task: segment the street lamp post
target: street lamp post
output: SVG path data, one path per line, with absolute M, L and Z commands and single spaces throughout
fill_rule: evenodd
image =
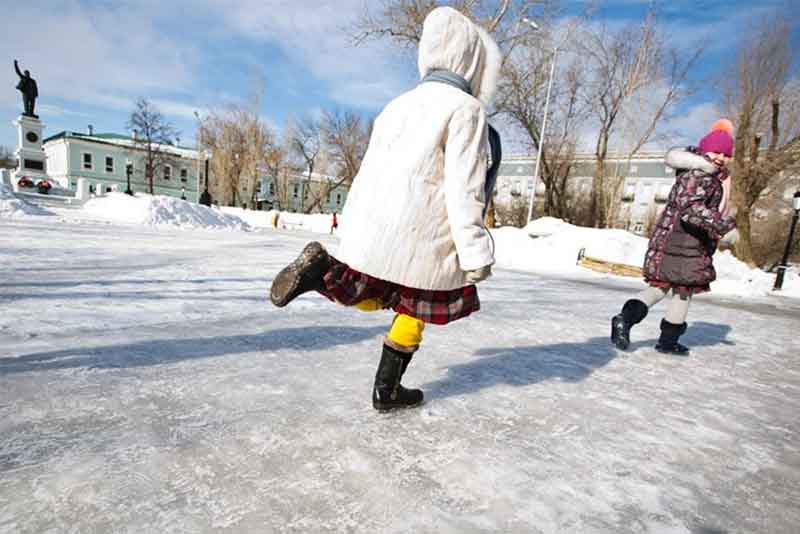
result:
M 205 164 L 205 183 L 204 190 L 200 197 L 199 202 L 201 204 L 210 207 L 212 203 L 212 199 L 208 189 L 209 171 L 209 162 L 211 155 L 209 150 L 204 150 Z
M 131 188 L 131 177 L 133 170 L 133 164 L 130 159 L 126 161 L 126 169 L 127 187 L 125 193 L 129 195 L 133 196 L 133 192 Z
M 786 245 L 781 263 L 778 267 L 778 270 L 773 290 L 781 290 L 785 276 L 785 272 L 788 267 L 788 261 L 791 250 L 798 221 L 800 217 L 800 190 L 795 192 L 792 201 L 792 205 L 794 212 Z
M 538 145 L 538 151 L 533 180 L 533 185 L 530 196 L 527 218 L 528 223 L 532 219 L 533 215 L 534 202 L 539 175 L 548 114 L 551 91 L 555 70 L 558 51 L 558 44 L 553 49 L 553 56 L 547 90 L 544 112 Z M 521 20 L 537 31 L 540 27 L 533 21 L 525 17 Z

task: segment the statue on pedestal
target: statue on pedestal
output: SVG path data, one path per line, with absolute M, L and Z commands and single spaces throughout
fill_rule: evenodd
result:
M 23 115 L 35 118 L 39 117 L 34 113 L 35 101 L 38 96 L 38 88 L 35 80 L 30 75 L 29 71 L 25 69 L 24 74 L 20 71 L 17 60 L 14 60 L 15 71 L 20 78 L 20 80 L 16 87 L 23 95 L 24 111 Z

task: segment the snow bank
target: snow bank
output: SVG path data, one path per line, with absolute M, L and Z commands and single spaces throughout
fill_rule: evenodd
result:
M 496 245 L 495 255 L 498 267 L 537 272 L 585 272 L 585 269 L 576 267 L 577 258 L 581 249 L 585 249 L 585 255 L 608 261 L 641 267 L 647 248 L 648 240 L 623 230 L 584 228 L 575 226 L 553 218 L 542 218 L 532 222 L 524 229 L 505 227 L 491 231 Z M 716 253 L 714 262 L 719 279 L 711 285 L 714 293 L 740 296 L 760 296 L 771 294 L 775 275 L 750 267 L 737 259 L 728 251 Z M 791 270 L 786 275 L 781 295 L 800 298 L 800 276 Z
M 32 216 L 48 216 L 53 215 L 53 213 L 18 198 L 14 195 L 12 190 L 4 183 L 0 183 L 0 217 L 13 218 L 18 218 Z
M 132 196 L 121 193 L 109 193 L 108 195 L 89 200 L 82 208 L 85 213 L 107 220 L 126 223 L 159 226 L 173 226 L 189 228 L 246 230 L 251 230 L 250 225 L 239 217 L 223 212 L 218 209 L 166 196 L 139 194 Z
M 242 208 L 232 207 L 219 207 L 218 209 L 224 213 L 234 216 L 245 222 L 250 226 L 256 228 L 273 228 L 273 217 L 276 212 L 275 210 L 269 211 L 247 210 Z

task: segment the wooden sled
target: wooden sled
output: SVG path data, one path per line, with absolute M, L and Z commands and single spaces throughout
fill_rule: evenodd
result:
M 577 265 L 599 272 L 608 273 L 616 275 L 640 278 L 643 276 L 642 269 L 643 268 L 624 264 L 611 262 L 596 258 L 590 257 L 585 255 L 585 248 L 581 248 L 577 260 Z

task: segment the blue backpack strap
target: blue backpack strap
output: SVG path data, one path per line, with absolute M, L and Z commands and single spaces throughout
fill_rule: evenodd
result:
M 486 180 L 484 185 L 485 203 L 483 214 L 485 216 L 490 202 L 493 196 L 499 169 L 502 157 L 501 137 L 495 128 L 490 123 L 488 126 L 488 138 L 490 147 L 491 163 L 486 174 Z

